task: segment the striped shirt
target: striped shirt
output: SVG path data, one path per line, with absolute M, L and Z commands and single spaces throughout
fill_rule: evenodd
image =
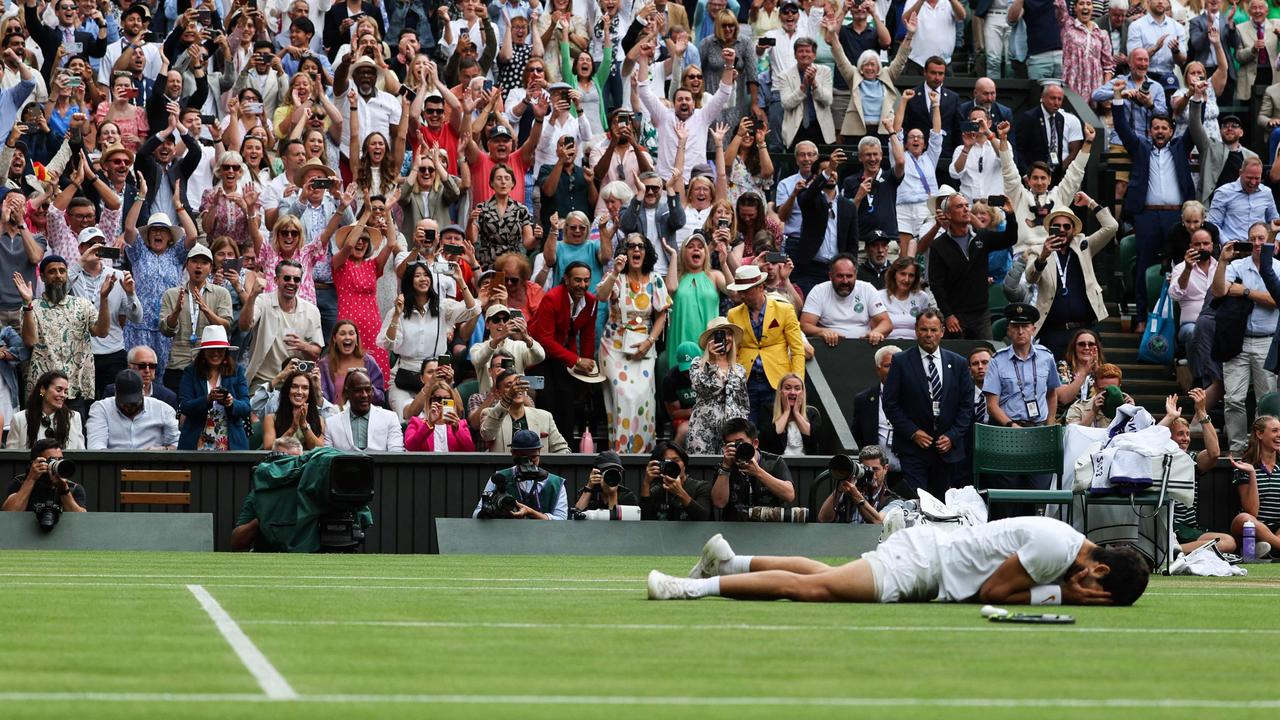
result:
M 1189 506 L 1175 500 L 1173 503 L 1174 511 L 1174 515 L 1173 520 L 1175 525 L 1183 525 L 1191 527 L 1199 528 L 1198 512 L 1194 504 Z M 1200 451 L 1187 452 L 1194 464 Z
M 1270 527 L 1274 527 L 1280 524 L 1280 463 L 1271 469 L 1260 463 L 1255 472 L 1259 498 L 1259 505 L 1256 519 Z M 1233 476 L 1233 484 L 1238 486 L 1248 484 L 1250 480 L 1250 475 L 1236 470 Z

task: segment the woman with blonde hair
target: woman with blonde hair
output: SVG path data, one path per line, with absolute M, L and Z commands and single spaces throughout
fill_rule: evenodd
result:
M 779 455 L 812 455 L 823 454 L 821 436 L 823 417 L 818 408 L 807 405 L 804 379 L 794 373 L 787 373 L 780 379 L 774 402 L 772 422 L 766 424 L 760 429 L 759 444 L 761 450 Z
M 290 259 L 299 262 L 303 269 L 303 280 L 298 291 L 298 296 L 312 303 L 316 303 L 316 291 L 314 277 L 314 270 L 317 262 L 330 262 L 327 244 L 321 237 L 305 245 L 303 240 L 305 232 L 302 222 L 296 215 L 281 215 L 277 220 L 271 234 L 270 242 L 262 244 L 259 250 L 258 264 L 263 268 L 262 279 L 265 283 L 264 293 L 275 292 L 275 275 L 274 270 L 280 261 Z
M 688 371 L 696 399 L 688 424 L 687 447 L 690 454 L 721 454 L 723 445 L 722 429 L 727 420 L 749 416 L 750 410 L 747 397 L 747 370 L 736 360 L 743 333 L 743 329 L 721 316 L 717 316 L 710 321 L 698 339 L 704 355 L 694 359 Z
M 1259 558 L 1264 558 L 1274 550 L 1280 548 L 1280 539 L 1272 528 L 1280 527 L 1280 430 L 1280 420 L 1273 416 L 1263 415 L 1255 419 L 1249 433 L 1248 442 L 1240 462 L 1227 455 L 1235 470 L 1232 480 L 1238 492 L 1241 510 L 1231 522 L 1231 533 L 1238 541 L 1242 540 L 1244 523 L 1253 522 Z
M 730 102 L 726 103 L 717 120 L 735 128 L 740 120 L 752 112 L 751 100 L 752 96 L 748 86 L 757 82 L 757 74 L 755 70 L 755 45 L 747 35 L 751 33 L 742 33 L 736 15 L 727 9 L 721 9 L 714 17 L 714 34 L 703 39 L 698 48 L 702 62 L 702 67 L 705 77 L 716 79 L 716 88 L 707 87 L 709 92 L 717 92 L 725 66 L 724 50 L 731 49 L 735 51 L 734 62 L 737 74 Z M 763 121 L 763 111 L 755 107 L 757 117 Z

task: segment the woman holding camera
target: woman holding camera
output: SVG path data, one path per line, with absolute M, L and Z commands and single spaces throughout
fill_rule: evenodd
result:
M 642 520 L 694 520 L 699 521 L 711 519 L 711 485 L 707 481 L 687 477 L 688 455 L 680 445 L 664 440 L 657 444 L 646 466 L 639 499 Z
M 611 447 L 617 451 L 644 452 L 654 443 L 656 404 L 656 343 L 666 326 L 670 301 L 664 280 L 654 272 L 657 255 L 652 243 L 636 232 L 624 238 L 624 255 L 619 255 L 597 288 L 597 297 L 600 303 L 609 303 L 609 315 L 600 343 L 600 370 L 610 382 L 604 398 L 612 435 Z
M 722 432 L 725 422 L 732 418 L 748 417 L 750 413 L 746 390 L 747 372 L 736 360 L 743 333 L 742 329 L 721 316 L 711 319 L 699 339 L 699 345 L 705 353 L 699 358 L 695 358 L 689 370 L 691 383 L 697 399 L 690 417 L 687 441 L 689 451 L 693 454 L 719 454 L 722 448 Z
M 474 452 L 476 448 L 467 422 L 460 419 L 461 398 L 457 391 L 444 381 L 436 381 L 429 386 L 429 403 L 425 419 L 419 414 L 410 418 L 405 433 L 405 447 L 407 451 L 422 452 Z
M 51 370 L 41 374 L 28 397 L 25 410 L 14 415 L 11 419 L 6 447 L 10 449 L 31 449 L 38 440 L 51 438 L 59 441 L 65 450 L 85 450 L 85 440 L 81 415 L 66 405 L 69 382 L 68 376 L 60 370 Z
M 774 402 L 773 420 L 760 430 L 760 449 L 779 455 L 813 455 L 822 454 L 821 441 L 823 426 L 823 417 L 818 408 L 807 405 L 804 380 L 794 373 L 786 373 L 780 380 Z
M 635 493 L 629 488 L 622 484 L 624 473 L 620 458 L 616 452 L 607 450 L 598 453 L 593 467 L 590 471 L 587 484 L 579 491 L 574 507 L 577 511 L 598 510 L 614 511 L 617 506 L 638 506 Z
M 263 449 L 271 449 L 277 437 L 294 437 L 302 444 L 304 452 L 325 445 L 325 424 L 320 414 L 320 399 L 319 386 L 308 372 L 295 369 L 288 374 L 284 380 L 275 413 L 268 413 L 263 420 Z
M 195 359 L 183 372 L 178 392 L 182 419 L 178 450 L 249 450 L 249 444 L 245 424 L 251 413 L 247 381 L 243 371 L 234 360 L 232 354 L 238 348 L 229 344 L 225 329 L 220 326 L 211 325 L 204 328 L 200 343 L 195 347 Z

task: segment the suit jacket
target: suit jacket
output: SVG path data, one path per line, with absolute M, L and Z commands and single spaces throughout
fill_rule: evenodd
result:
M 956 130 L 958 125 L 960 98 L 958 94 L 944 86 L 940 90 L 940 99 L 942 128 L 945 133 L 940 164 L 945 169 L 949 162 L 958 137 Z M 924 96 L 928 91 L 926 85 L 916 88 L 916 95 L 907 103 L 903 125 L 904 138 L 906 132 L 913 129 L 920 129 L 927 138 L 932 127 L 932 117 Z M 939 173 L 945 177 L 946 173 Z
M 1120 41 L 1119 47 L 1112 47 L 1112 54 L 1122 54 L 1126 56 L 1126 62 L 1124 63 L 1127 67 L 1127 60 L 1128 50 L 1127 46 L 1128 30 L 1131 20 L 1127 19 L 1122 23 L 1122 27 L 1118 29 Z M 1102 17 L 1097 21 L 1100 28 L 1110 36 L 1112 31 L 1117 29 L 1111 23 L 1109 14 L 1104 13 Z M 1116 72 L 1117 75 L 1124 74 L 1117 66 Z
M 773 387 L 777 387 L 783 375 L 792 371 L 803 379 L 805 372 L 804 338 L 797 316 L 797 310 L 789 303 L 771 295 L 766 298 L 761 337 L 757 339 L 752 326 L 748 308 L 745 303 L 731 308 L 726 317 L 730 321 L 744 330 L 743 339 L 738 351 L 738 362 L 750 372 L 757 356 L 761 358 L 766 377 Z
M 483 440 L 489 443 L 489 451 L 497 453 L 508 453 L 513 432 L 511 416 L 500 402 L 483 411 L 480 433 Z M 552 416 L 548 411 L 536 408 L 525 408 L 525 419 L 528 429 L 539 434 L 542 444 L 542 453 L 566 453 L 570 452 L 567 442 L 558 429 Z
M 655 218 L 660 238 L 650 238 L 657 253 L 664 254 L 662 243 L 665 243 L 677 249 L 676 233 L 686 224 L 686 214 L 677 193 L 670 192 L 665 202 L 661 201 L 655 206 L 656 214 Z M 645 225 L 642 197 L 636 196 L 621 212 L 619 218 L 620 228 L 624 234 L 637 232 L 648 237 L 648 229 Z M 667 258 L 668 262 L 675 262 L 677 258 Z M 659 239 L 663 242 L 652 242 Z
M 861 241 L 865 243 L 877 229 L 892 237 L 897 235 L 896 194 L 897 188 L 901 181 L 888 165 L 889 158 L 886 153 L 871 193 L 857 206 L 858 216 L 857 227 Z M 863 174 L 859 171 L 846 177 L 841 186 L 841 194 L 850 200 L 856 197 Z
M 797 67 L 793 66 L 784 72 L 774 75 L 772 79 L 774 90 L 778 92 L 783 110 L 782 136 L 785 145 L 790 146 L 802 124 L 804 119 L 807 93 Z M 831 110 L 834 82 L 832 69 L 829 65 L 815 63 L 816 73 L 812 89 L 815 119 L 826 143 L 835 143 L 836 135 Z
M 884 387 L 883 402 L 885 413 L 894 429 L 891 450 L 899 456 L 934 454 L 934 449 L 921 449 L 912 440 L 912 434 L 921 429 L 932 436 L 947 435 L 953 447 L 941 457 L 945 463 L 957 463 L 966 458 L 966 438 L 972 421 L 973 405 L 973 383 L 965 358 L 953 352 L 940 348 L 942 393 L 939 416 L 934 417 L 928 379 L 919 349 L 913 348 L 894 355 Z
M 1269 243 L 1263 245 L 1260 258 L 1261 274 L 1266 290 L 1273 297 L 1280 297 L 1280 279 L 1277 275 L 1272 265 L 1274 254 L 1273 246 Z M 1280 327 L 1273 338 L 1264 367 L 1274 373 L 1280 374 Z
M 826 232 L 830 202 L 820 182 L 810 182 L 798 198 L 802 219 L 801 236 L 795 259 L 797 263 L 811 261 L 820 249 Z M 852 199 L 838 193 L 835 197 L 837 230 L 837 252 L 849 252 L 856 255 L 858 250 L 858 210 Z
M 144 218 L 149 218 L 152 212 L 152 207 L 158 187 L 159 167 L 154 158 L 154 152 L 163 140 L 163 135 L 153 134 L 140 147 L 136 157 L 135 166 L 143 175 L 148 190 L 144 205 L 139 217 L 140 221 L 145 222 Z M 190 178 L 197 170 L 202 162 L 203 156 L 199 142 L 187 132 L 180 135 L 187 151 L 180 160 L 171 160 L 171 164 L 177 162 L 177 169 L 170 174 L 176 178 Z M 188 209 L 193 208 L 185 195 L 182 199 Z M 188 188 L 184 180 L 181 185 L 183 192 Z M 176 224 L 177 218 L 169 218 Z
M 199 438 L 204 430 L 210 406 L 206 379 L 198 376 L 194 363 L 183 370 L 178 396 L 182 421 L 178 445 L 178 450 L 196 450 Z M 230 419 L 227 425 L 229 450 L 248 450 L 249 441 L 244 422 L 251 415 L 250 395 L 244 370 L 238 367 L 235 376 L 222 376 L 218 386 L 229 391 L 234 400 L 228 410 Z
M 860 85 L 865 80 L 854 64 L 859 58 L 848 58 L 840 42 L 830 48 L 837 68 L 850 90 L 850 100 L 839 132 L 846 136 L 862 136 L 868 134 L 862 107 Z M 885 88 L 880 121 L 875 132 L 881 135 L 888 135 L 891 131 L 886 119 L 889 115 L 889 110 L 896 107 L 900 94 L 895 84 L 905 68 L 913 39 L 909 37 L 903 40 L 891 63 L 887 69 L 883 68 L 877 80 Z
M 571 299 L 565 285 L 561 284 L 546 292 L 529 324 L 530 335 L 545 349 L 548 360 L 553 360 L 566 367 L 571 367 L 581 358 L 594 359 L 596 354 L 596 319 L 598 304 L 595 296 L 588 291 L 585 296 L 585 306 L 576 318 L 571 318 L 570 309 Z
M 1217 186 L 1217 179 L 1221 173 L 1229 152 L 1222 141 L 1212 141 L 1204 131 L 1202 115 L 1202 103 L 1192 99 L 1188 111 L 1189 120 L 1188 133 L 1199 153 L 1201 168 L 1201 184 L 1200 201 L 1207 207 L 1210 203 L 1211 197 Z M 1273 86 L 1268 88 L 1263 103 L 1264 108 L 1273 91 L 1280 100 L 1280 87 Z M 1242 144 L 1241 149 L 1244 160 L 1258 157 L 1256 153 Z M 1258 117 L 1261 122 L 1265 122 L 1265 114 L 1260 113 Z
M 1216 60 L 1212 46 L 1208 38 L 1208 14 L 1202 14 L 1194 17 L 1189 21 L 1187 48 L 1188 62 L 1195 60 L 1207 65 L 1208 74 L 1212 75 L 1214 69 L 1207 64 Z M 1220 41 L 1227 58 L 1228 79 L 1235 79 L 1237 75 L 1235 65 L 1231 61 L 1232 53 L 1240 48 L 1240 37 L 1236 26 L 1229 20 L 1224 12 L 1219 12 L 1218 26 Z
M 991 110 L 993 128 L 1003 121 L 1010 122 L 1011 126 L 1014 124 L 1015 117 L 1013 111 L 1007 106 L 997 102 L 993 104 Z M 963 103 L 959 106 L 957 114 L 958 122 L 964 122 L 968 118 L 970 113 L 976 105 L 975 101 L 970 100 Z M 1014 140 L 1016 136 L 1015 132 L 1011 127 L 1010 136 L 1010 141 Z
M 1280 84 L 1273 84 L 1265 89 L 1262 99 L 1259 112 L 1256 118 L 1256 122 L 1260 128 L 1268 128 L 1269 119 L 1280 118 Z
M 176 410 L 179 408 L 178 396 L 158 381 L 153 382 L 151 396 L 171 406 Z M 115 384 L 113 383 L 106 386 L 103 393 L 103 398 L 115 397 Z
M 1016 141 L 1012 141 L 1016 154 L 1016 161 L 1019 171 L 1025 174 L 1030 163 L 1037 161 L 1048 162 L 1050 158 L 1049 130 L 1042 106 L 1038 103 L 1031 109 L 1018 115 L 1014 124 L 1016 128 Z M 1061 142 L 1061 156 L 1057 165 L 1060 176 L 1065 170 L 1071 155 L 1069 143 Z M 1060 115 L 1066 113 L 1064 109 L 1059 111 Z M 1055 181 L 1062 179 L 1058 177 Z
M 55 55 L 64 42 L 63 34 L 59 28 L 50 27 L 43 22 L 36 6 L 32 4 L 24 7 L 24 24 L 31 38 L 40 47 L 44 61 L 40 70 L 48 86 L 51 79 Z M 97 33 L 86 32 L 76 29 L 74 33 L 74 41 L 82 45 L 82 54 L 92 58 L 101 58 L 105 55 L 107 43 L 105 34 L 100 38 Z
M 405 449 L 400 420 L 394 412 L 372 405 L 368 416 L 367 447 L 364 451 L 404 453 Z M 351 408 L 349 404 L 342 412 L 329 418 L 325 425 L 325 439 L 327 444 L 341 450 L 351 452 L 363 452 L 354 444 L 351 422 Z
M 1086 238 L 1079 234 L 1068 243 L 1068 251 L 1075 255 L 1082 272 L 1087 297 L 1094 314 L 1099 322 L 1108 317 L 1103 290 L 1095 275 L 1091 260 L 1114 238 L 1119 226 L 1106 206 L 1100 206 L 1096 214 L 1101 226 L 1099 230 Z M 1027 282 L 1037 286 L 1036 307 L 1041 317 L 1034 327 L 1037 333 L 1041 329 L 1056 295 L 1059 279 L 1058 265 L 1059 254 L 1055 252 L 1049 255 L 1043 270 L 1037 270 L 1034 261 L 1028 265 L 1025 272 Z
M 288 97 L 288 87 L 289 77 L 285 73 L 270 69 L 264 78 L 258 78 L 253 67 L 253 63 L 248 63 L 237 78 L 232 91 L 237 94 L 245 88 L 252 88 L 260 91 L 264 108 L 264 114 L 268 117 L 272 117 L 282 101 Z
M 853 432 L 855 440 L 859 447 L 879 444 L 879 410 L 881 387 L 879 382 L 855 395 L 854 402 Z
M 1124 206 L 1125 211 L 1134 217 L 1144 211 L 1149 183 L 1149 166 L 1153 144 L 1148 136 L 1136 136 L 1127 118 L 1128 103 L 1112 103 L 1113 124 L 1132 160 L 1129 185 L 1130 190 L 1126 192 Z M 1173 154 L 1176 175 L 1182 202 L 1196 197 L 1188 157 L 1192 143 L 1188 133 L 1171 140 L 1167 146 Z
M 669 0 L 666 6 L 667 14 L 667 22 L 666 26 L 668 33 L 672 28 L 681 27 L 691 31 L 691 26 L 686 8 L 681 3 L 674 0 Z
M 1254 48 L 1257 35 L 1257 30 L 1251 19 L 1235 26 L 1241 44 L 1236 53 L 1236 59 L 1239 64 L 1237 78 L 1236 99 L 1247 103 L 1251 100 L 1253 88 L 1257 74 L 1257 54 Z M 1278 48 L 1277 37 L 1272 29 L 1280 26 L 1280 20 L 1267 19 L 1263 21 L 1264 43 L 1271 62 L 1275 63 L 1280 56 L 1277 55 Z

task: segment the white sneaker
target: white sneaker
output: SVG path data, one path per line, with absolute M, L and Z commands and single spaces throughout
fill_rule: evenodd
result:
M 653 569 L 649 574 L 647 579 L 648 599 L 655 600 L 694 599 L 690 593 L 685 579 L 667 575 Z
M 703 579 L 720 575 L 720 571 L 722 564 L 726 563 L 734 557 L 734 553 L 730 546 L 721 534 L 716 534 L 706 541 L 702 550 L 701 557 L 688 574 L 688 578 Z
M 1263 541 L 1256 541 L 1255 545 L 1256 553 L 1256 558 L 1260 559 L 1264 559 L 1268 558 L 1272 550 L 1270 543 Z
M 906 524 L 905 513 L 901 507 L 893 507 L 884 515 L 882 523 L 882 532 L 879 538 L 879 542 L 882 543 L 893 534 L 905 528 Z

